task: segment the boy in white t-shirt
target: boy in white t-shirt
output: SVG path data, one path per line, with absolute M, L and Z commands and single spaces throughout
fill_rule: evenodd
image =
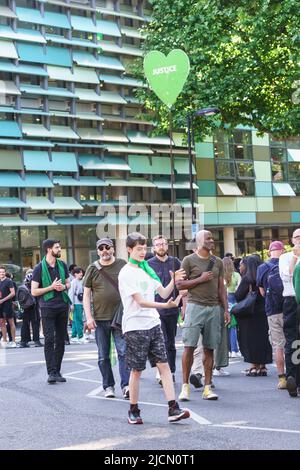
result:
M 171 373 L 168 363 L 164 340 L 160 324 L 160 319 L 156 308 L 173 308 L 178 306 L 181 297 L 179 296 L 174 300 L 170 299 L 165 303 L 154 302 L 156 292 L 163 298 L 167 298 L 171 293 L 174 286 L 173 278 L 167 287 L 163 287 L 157 275 L 144 259 L 147 251 L 147 239 L 139 233 L 132 233 L 127 236 L 126 244 L 130 257 L 128 263 L 121 270 L 119 274 L 119 289 L 124 309 L 122 327 L 126 342 L 126 362 L 131 371 L 129 383 L 130 407 L 128 414 L 128 424 L 143 424 L 138 405 L 139 382 L 142 371 L 146 368 L 146 362 L 148 358 L 151 366 L 158 368 L 169 407 L 168 416 L 168 421 L 173 422 L 190 417 L 189 411 L 180 409 L 178 404 L 175 400 L 175 392 Z M 185 272 L 181 269 L 175 272 L 175 281 L 184 279 Z

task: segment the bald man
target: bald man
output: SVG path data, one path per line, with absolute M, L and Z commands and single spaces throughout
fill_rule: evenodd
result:
M 293 250 L 280 256 L 279 261 L 279 270 L 281 279 L 282 279 L 284 288 L 283 293 L 284 300 L 283 305 L 283 329 L 286 342 L 285 345 L 285 357 L 286 369 L 287 387 L 290 397 L 297 397 L 300 384 L 300 365 L 295 363 L 293 359 L 293 354 L 298 347 L 297 342 L 299 338 L 299 312 L 295 296 L 295 292 L 293 284 L 293 275 L 295 267 L 300 261 L 300 229 L 296 229 L 293 233 L 292 238 Z
M 178 282 L 177 286 L 179 290 L 188 290 L 187 305 L 183 327 L 183 335 L 184 351 L 182 359 L 183 381 L 182 391 L 179 396 L 179 400 L 184 401 L 188 401 L 190 397 L 189 380 L 190 371 L 193 361 L 193 354 L 201 334 L 203 347 L 203 362 L 205 377 L 205 384 L 202 398 L 208 400 L 217 400 L 218 396 L 211 390 L 212 375 L 214 352 L 221 340 L 221 327 L 220 322 L 221 308 L 223 307 L 225 324 L 230 323 L 230 316 L 228 312 L 227 294 L 224 286 L 223 269 L 223 264 L 221 259 L 211 254 L 214 247 L 214 240 L 210 231 L 202 230 L 197 233 L 196 238 L 197 248 L 193 254 L 187 256 L 183 259 L 182 266 L 186 273 L 186 280 Z

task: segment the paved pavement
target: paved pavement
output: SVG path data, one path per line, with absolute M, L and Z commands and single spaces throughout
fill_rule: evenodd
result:
M 131 426 L 126 423 L 128 403 L 122 399 L 120 387 L 116 387 L 117 399 L 104 399 L 97 364 L 96 344 L 91 343 L 86 345 L 67 345 L 62 371 L 68 381 L 64 384 L 48 385 L 42 348 L 18 349 L 6 350 L 5 365 L 0 366 L 0 392 L 1 412 L 0 449 L 63 449 L 149 450 L 244 449 L 300 449 L 300 397 L 292 400 L 285 391 L 276 390 L 277 378 L 274 366 L 269 366 L 269 377 L 246 377 L 242 372 L 246 366 L 242 359 L 232 359 L 229 368 L 230 376 L 213 378 L 220 398 L 215 402 L 202 401 L 201 392 L 192 388 L 191 401 L 185 404 L 191 412 L 192 419 L 173 424 L 167 423 L 167 409 L 162 389 L 155 381 L 155 371 L 148 367 L 142 377 L 140 391 L 140 403 L 144 426 Z M 183 346 L 178 342 L 178 371 L 181 370 L 180 362 Z M 180 372 L 176 372 L 176 389 L 179 394 L 181 382 Z M 115 367 L 115 378 L 119 376 Z

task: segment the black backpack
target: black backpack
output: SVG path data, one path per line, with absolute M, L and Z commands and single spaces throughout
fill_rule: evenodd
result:
M 32 295 L 28 288 L 24 285 L 20 285 L 17 291 L 16 299 L 19 303 L 20 307 L 24 310 L 34 306 L 36 303 L 36 299 Z
M 275 264 L 275 265 L 267 263 L 271 267 L 267 273 L 267 280 L 266 301 L 266 305 L 267 313 L 275 314 L 282 313 L 283 309 L 283 284 L 279 272 L 279 264 Z

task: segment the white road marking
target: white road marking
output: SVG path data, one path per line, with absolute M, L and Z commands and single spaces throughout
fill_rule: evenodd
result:
M 190 417 L 199 424 L 202 425 L 211 425 L 212 423 L 205 418 L 198 414 L 190 410 L 189 409 L 190 415 Z
M 285 433 L 300 434 L 300 430 L 292 430 L 288 429 L 272 428 L 261 427 L 251 426 L 231 425 L 221 424 L 214 424 L 211 426 L 215 427 L 228 428 L 233 429 L 231 428 L 248 430 L 263 431 L 272 432 Z

